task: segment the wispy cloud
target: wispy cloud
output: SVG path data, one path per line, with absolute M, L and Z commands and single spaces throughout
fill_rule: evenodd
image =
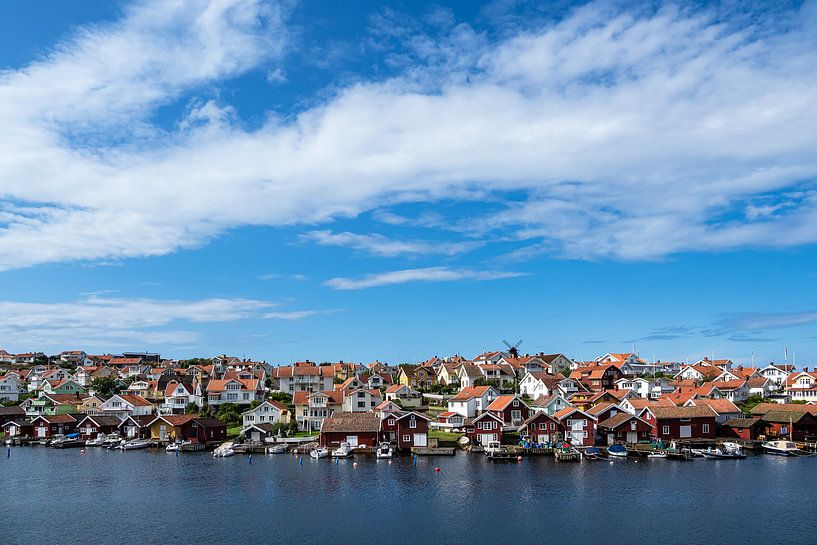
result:
M 301 234 L 301 238 L 321 245 L 347 247 L 381 256 L 392 257 L 405 254 L 412 255 L 432 255 L 436 254 L 451 256 L 466 253 L 484 245 L 484 242 L 476 241 L 450 242 L 434 242 L 418 240 L 398 240 L 389 238 L 379 234 L 359 234 L 348 232 L 333 233 L 329 230 L 317 230 Z
M 460 270 L 443 267 L 431 267 L 425 268 L 400 270 L 377 274 L 370 274 L 359 279 L 341 278 L 335 278 L 328 280 L 325 284 L 338 290 L 356 290 L 368 288 L 417 282 L 440 282 L 466 280 L 483 281 L 518 277 L 527 274 L 518 272 L 486 271 Z
M 38 345 L 58 347 L 83 345 L 116 347 L 127 343 L 160 344 L 188 344 L 199 339 L 198 331 L 183 329 L 196 324 L 226 323 L 250 319 L 273 319 L 296 320 L 318 315 L 339 312 L 339 310 L 277 310 L 279 304 L 273 302 L 240 298 L 212 298 L 196 300 L 171 300 L 136 298 L 112 298 L 93 295 L 69 302 L 40 303 L 0 301 L 0 337 L 4 342 L 26 346 Z
M 274 280 L 283 279 L 298 281 L 303 281 L 307 279 L 306 275 L 300 274 L 274 273 L 267 273 L 267 274 L 258 275 L 258 279 L 268 281 Z
M 345 311 L 342 309 L 330 309 L 328 310 L 308 310 L 286 311 L 277 311 L 265 313 L 262 317 L 268 319 L 277 319 L 295 321 L 309 317 L 334 314 Z
M 562 19 L 503 33 L 494 41 L 464 24 L 435 23 L 444 33 L 417 36 L 415 26 L 394 15 L 371 22 L 375 36 L 406 48 L 388 58 L 397 76 L 386 79 L 362 76 L 286 119 L 272 115 L 262 126 L 247 130 L 225 99 L 197 100 L 173 130 L 154 125 L 158 108 L 261 66 L 272 75 L 287 42 L 284 4 L 259 0 L 182 3 L 141 1 L 118 21 L 82 29 L 37 62 L 0 74 L 0 270 L 73 260 L 98 262 L 164 254 L 201 245 L 237 226 L 313 225 L 407 201 L 425 206 L 444 199 L 464 199 L 476 194 L 518 196 L 475 224 L 531 243 L 530 250 L 584 259 L 652 259 L 679 252 L 755 247 L 786 247 L 817 242 L 817 132 L 816 9 L 813 3 L 771 16 L 726 24 L 714 10 L 664 6 L 653 10 L 600 2 L 572 9 Z M 409 253 L 381 240 L 352 242 L 369 251 Z
M 730 315 L 723 318 L 717 322 L 717 328 L 730 331 L 760 331 L 772 329 L 782 329 L 817 324 L 817 311 L 810 310 L 806 311 L 775 313 L 745 313 Z

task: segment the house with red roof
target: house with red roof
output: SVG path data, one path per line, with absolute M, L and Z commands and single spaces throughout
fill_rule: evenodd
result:
M 627 412 L 622 411 L 599 421 L 597 428 L 599 437 L 607 445 L 626 443 L 631 444 L 636 444 L 641 441 L 645 441 L 650 440 L 653 428 L 651 424 L 645 420 Z
M 709 407 L 716 414 L 716 423 L 720 425 L 724 424 L 727 420 L 744 417 L 743 413 L 733 402 L 726 398 L 716 399 L 700 398 L 698 399 L 691 399 L 683 405 L 688 406 Z
M 807 367 L 803 371 L 797 372 L 793 372 L 786 377 L 784 385 L 785 390 L 789 397 L 792 401 L 811 402 L 817 402 L 817 371 L 809 371 Z
M 505 427 L 516 429 L 530 416 L 530 407 L 517 395 L 499 395 L 488 405 L 486 410 L 498 416 L 503 422 Z
M 519 428 L 519 432 L 531 442 L 537 444 L 551 444 L 560 441 L 562 437 L 562 429 L 561 424 L 558 419 L 551 415 L 541 411 L 539 412 L 532 412 Z
M 125 394 L 116 394 L 101 404 L 99 408 L 100 414 L 115 416 L 123 420 L 130 416 L 149 416 L 154 414 L 155 408 L 151 402 L 141 396 Z
M 56 435 L 64 435 L 76 432 L 78 421 L 74 416 L 67 414 L 61 414 L 59 415 L 43 415 L 35 417 L 31 422 L 33 429 L 33 436 L 40 439 L 50 438 Z
M 207 404 L 211 406 L 218 406 L 227 403 L 231 403 L 242 406 L 248 406 L 254 401 L 263 401 L 265 396 L 265 387 L 263 382 L 255 378 L 251 379 L 245 379 L 232 378 L 228 379 L 212 379 L 208 382 L 206 390 L 207 396 Z
M 300 431 L 320 431 L 322 423 L 324 419 L 342 411 L 344 397 L 342 390 L 326 390 L 328 391 L 316 392 L 296 391 L 293 397 L 293 402 L 295 409 L 295 415 Z
M 448 411 L 457 413 L 466 418 L 473 418 L 485 411 L 491 402 L 499 396 L 499 391 L 492 386 L 473 386 L 464 388 L 448 401 Z
M 593 446 L 595 442 L 596 424 L 596 419 L 591 415 L 575 407 L 567 407 L 553 415 L 560 423 L 564 439 L 574 446 Z
M 269 371 L 274 390 L 292 393 L 297 392 L 311 392 L 326 391 L 334 389 L 335 369 L 329 365 L 317 366 L 314 362 L 307 361 L 288 366 L 274 367 Z
M 385 389 L 385 399 L 394 402 L 399 402 L 399 404 L 402 408 L 407 409 L 416 408 L 422 406 L 423 402 L 423 394 L 420 392 L 412 389 L 408 386 L 403 384 L 394 384 Z
M 359 388 L 345 391 L 342 406 L 342 411 L 351 413 L 354 412 L 372 412 L 383 400 L 380 390 L 371 390 L 364 388 Z
M 473 445 L 480 445 L 484 446 L 493 441 L 501 441 L 504 424 L 501 418 L 494 413 L 486 411 L 474 418 L 465 420 L 464 428 L 465 434 Z

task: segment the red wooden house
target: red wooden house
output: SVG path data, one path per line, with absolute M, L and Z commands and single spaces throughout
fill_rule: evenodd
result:
M 396 436 L 398 449 L 403 450 L 408 450 L 414 447 L 428 447 L 428 440 L 429 418 L 419 413 L 412 412 L 408 412 L 395 417 L 396 425 Z
M 554 415 L 560 422 L 564 440 L 568 441 L 572 446 L 593 446 L 595 441 L 596 425 L 596 421 L 594 417 L 575 407 L 567 407 L 557 412 Z
M 352 446 L 376 446 L 381 438 L 381 419 L 373 413 L 336 413 L 331 416 L 324 418 L 321 425 L 320 434 L 320 444 L 325 447 L 334 446 L 346 441 Z
M 530 409 L 526 403 L 517 395 L 500 395 L 488 405 L 487 410 L 494 414 L 502 420 L 504 426 L 518 428 L 530 415 Z
M 680 439 L 716 439 L 716 413 L 707 406 L 700 407 L 690 406 L 688 407 L 646 407 L 641 415 L 643 419 L 652 424 L 654 436 L 665 441 L 670 441 Z M 652 418 L 645 418 L 648 412 Z
M 501 441 L 502 435 L 502 430 L 504 423 L 501 418 L 491 412 L 485 412 L 471 420 L 466 420 L 465 425 L 465 433 L 472 445 L 486 445 L 491 441 Z
M 637 443 L 640 441 L 650 440 L 653 429 L 650 423 L 634 415 L 622 411 L 598 423 L 598 432 L 601 440 L 604 444 L 609 445 L 620 443 Z
M 49 438 L 55 435 L 62 434 L 64 435 L 76 432 L 78 422 L 76 418 L 68 414 L 61 414 L 59 415 L 45 415 L 36 417 L 32 420 L 34 437 L 39 438 Z
M 767 425 L 766 434 L 769 437 L 781 437 L 790 438 L 796 441 L 804 441 L 807 437 L 812 437 L 817 436 L 817 419 L 806 408 L 801 411 L 789 410 L 769 411 L 760 417 L 760 421 Z
M 540 444 L 556 443 L 562 439 L 562 432 L 559 420 L 554 417 L 543 412 L 534 412 L 523 424 L 520 428 L 520 433 L 533 443 Z
M 118 427 L 121 421 L 118 417 L 112 416 L 86 416 L 76 425 L 80 434 L 80 438 L 84 440 L 96 438 L 98 434 L 110 434 L 118 431 Z
M 720 434 L 724 437 L 741 439 L 747 441 L 757 440 L 761 436 L 767 435 L 769 424 L 764 422 L 759 419 L 747 418 L 734 418 L 726 421 L 720 428 Z

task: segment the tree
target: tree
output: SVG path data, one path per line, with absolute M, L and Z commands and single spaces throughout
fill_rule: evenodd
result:
M 268 396 L 271 401 L 277 401 L 286 405 L 291 406 L 293 402 L 292 396 L 285 392 L 274 392 Z
M 263 401 L 255 399 L 257 400 L 252 400 L 249 407 L 250 410 L 254 409 L 263 403 L 261 402 Z
M 233 403 L 225 403 L 220 406 L 217 413 L 217 417 L 231 427 L 241 424 L 242 417 L 238 406 Z
M 115 379 L 111 377 L 97 377 L 91 380 L 91 387 L 95 394 L 104 398 L 109 398 L 115 394 L 119 393 L 120 389 Z
M 196 414 L 199 412 L 199 408 L 197 404 L 192 402 L 188 403 L 185 407 L 185 414 Z

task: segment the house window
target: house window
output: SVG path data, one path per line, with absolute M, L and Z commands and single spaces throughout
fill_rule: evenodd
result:
M 543 431 L 547 429 L 547 423 L 540 423 L 539 426 L 539 430 L 543 430 Z
M 364 401 L 360 401 L 358 402 L 357 403 L 357 407 L 360 408 L 365 408 L 365 403 Z
M 551 430 L 555 430 L 556 429 L 556 425 L 555 422 L 551 422 L 550 424 L 550 428 Z
M 662 428 L 662 434 L 667 435 L 669 434 L 669 427 L 668 425 L 664 425 Z
M 411 442 L 411 436 L 409 435 L 403 435 L 403 441 L 406 442 Z
M 703 424 L 702 427 L 702 433 L 707 434 L 709 433 L 709 424 Z
M 393 419 L 389 419 L 388 422 L 389 426 L 394 426 L 395 424 L 395 420 Z
M 411 428 L 415 428 L 417 427 L 417 423 L 415 418 L 413 417 L 412 417 L 409 422 L 409 427 Z
M 512 405 L 514 406 L 512 407 L 517 407 L 519 406 L 519 402 L 518 400 L 514 400 Z

